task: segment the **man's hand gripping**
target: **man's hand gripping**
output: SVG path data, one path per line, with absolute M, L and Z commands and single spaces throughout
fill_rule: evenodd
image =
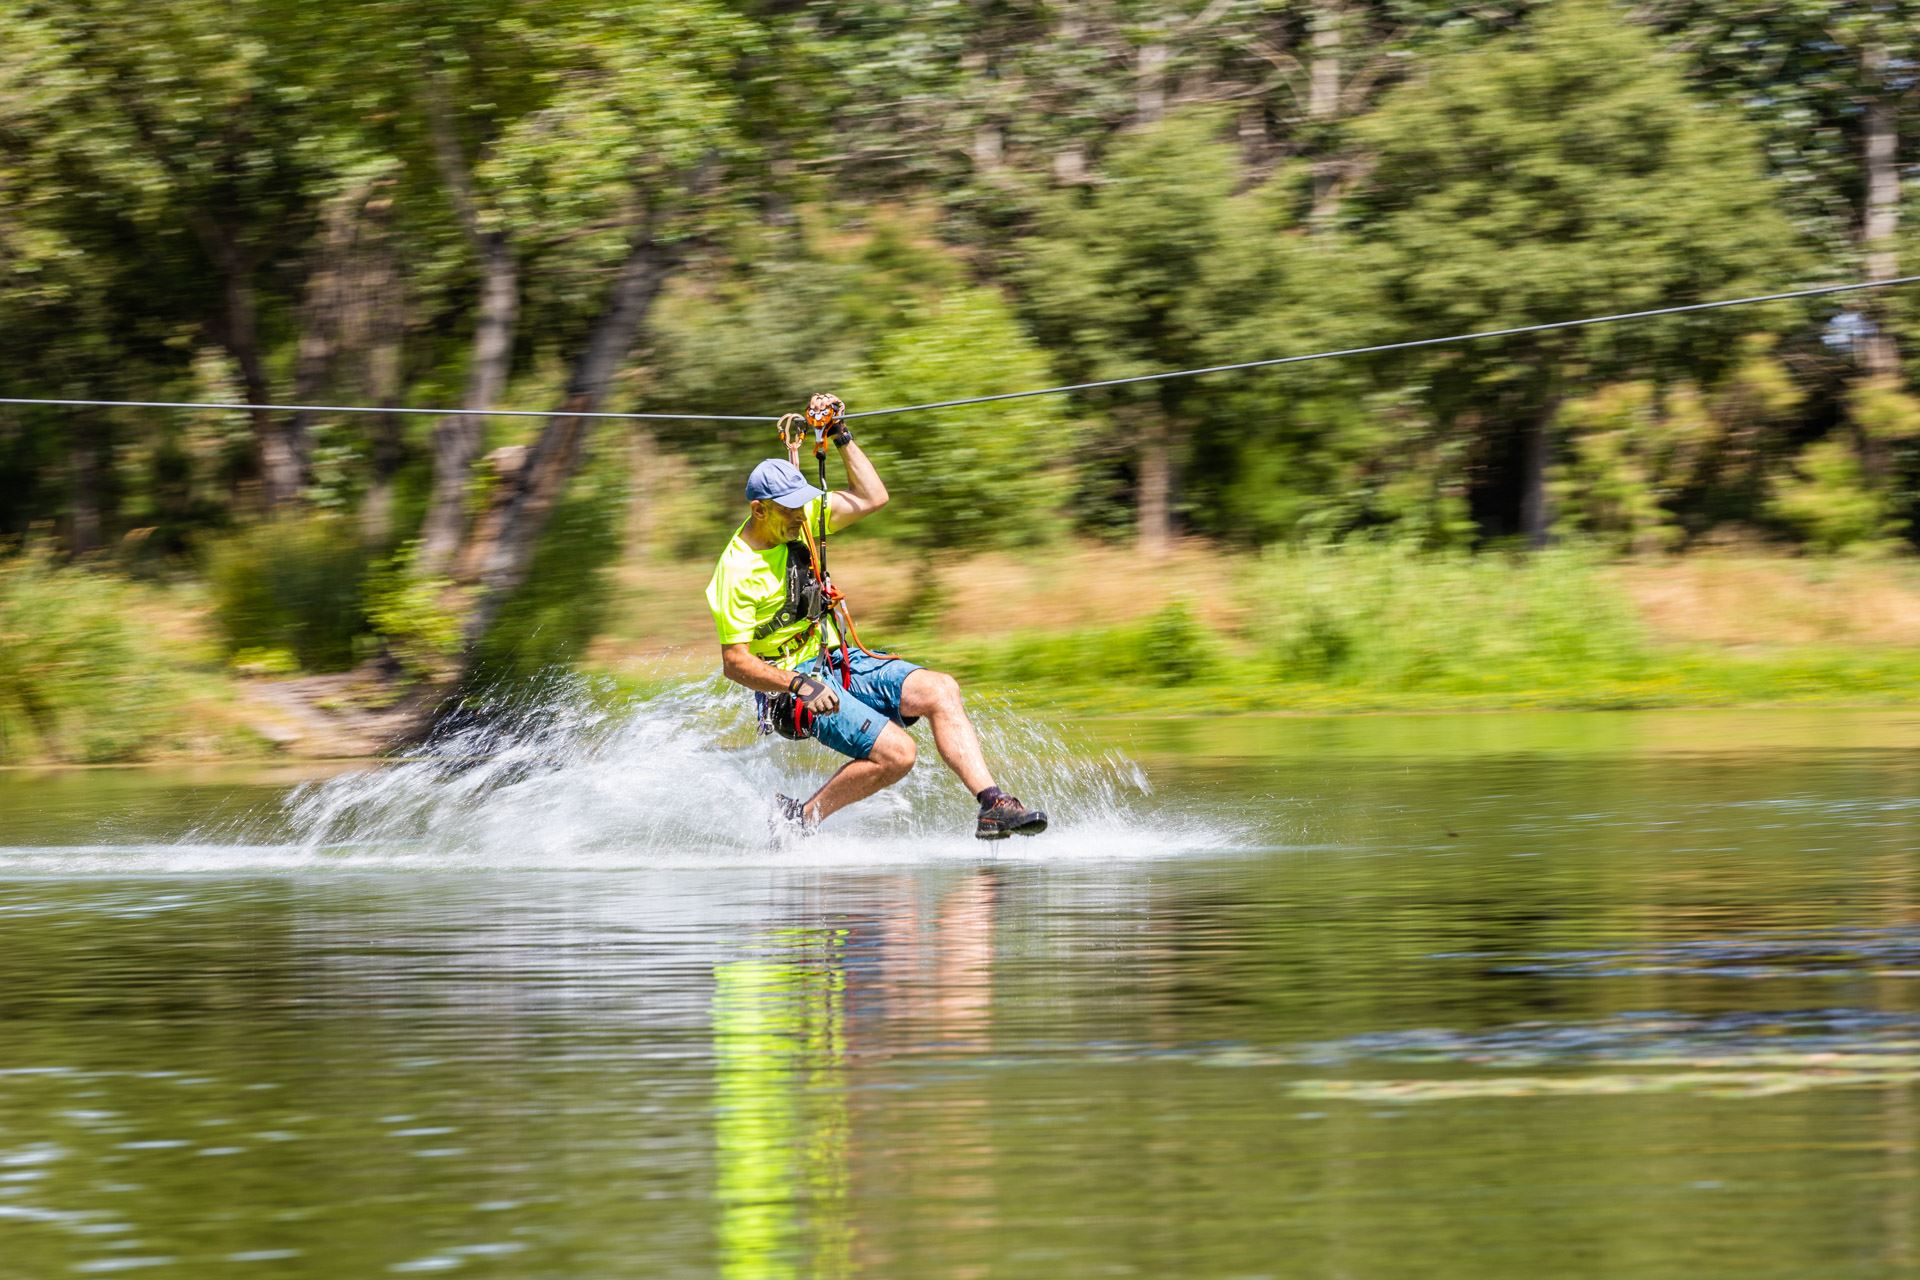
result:
M 817 393 L 810 398 L 805 415 L 806 422 L 817 434 L 831 441 L 838 448 L 845 448 L 853 439 L 845 420 L 846 407 L 840 398 L 830 393 Z
M 804 674 L 795 674 L 787 689 L 815 718 L 833 715 L 839 708 L 840 699 L 838 690 L 826 682 Z

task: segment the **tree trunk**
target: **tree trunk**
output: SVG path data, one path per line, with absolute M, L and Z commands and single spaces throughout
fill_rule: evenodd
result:
M 1173 496 L 1173 462 L 1169 428 L 1164 416 L 1156 412 L 1140 436 L 1136 506 L 1138 548 L 1145 556 L 1158 557 L 1168 554 L 1173 544 L 1172 506 Z
M 364 349 L 360 382 L 366 404 L 393 407 L 401 398 L 406 317 L 403 286 L 391 234 L 392 199 L 382 183 L 362 208 L 362 228 L 350 292 L 353 303 L 349 328 L 356 345 Z M 383 413 L 373 419 L 371 439 L 372 476 L 361 512 L 362 533 L 370 544 L 381 547 L 391 539 L 394 478 L 406 458 L 399 414 Z
M 1550 385 L 1543 405 L 1525 431 L 1521 504 L 1521 527 L 1529 546 L 1536 551 L 1550 545 L 1554 517 L 1546 481 L 1551 462 L 1553 426 L 1561 404 L 1558 388 Z
M 1320 0 L 1312 14 L 1308 115 L 1313 128 L 1315 156 L 1311 166 L 1312 199 L 1310 220 L 1315 231 L 1325 230 L 1338 211 L 1342 166 L 1340 158 L 1333 150 L 1330 137 L 1331 125 L 1339 118 L 1342 67 L 1343 11 L 1339 0 Z
M 223 281 L 222 314 L 205 322 L 214 341 L 224 348 L 240 367 L 246 400 L 252 404 L 265 404 L 272 397 L 261 357 L 253 274 L 257 265 L 255 253 L 244 245 L 235 227 L 202 211 L 188 214 L 189 225 Z M 255 409 L 249 413 L 261 476 L 264 505 L 270 510 L 297 500 L 308 477 L 308 449 L 298 422 L 278 423 L 270 411 Z M 109 68 L 108 89 L 159 166 L 180 186 L 189 185 L 169 139 L 163 137 L 144 108 L 139 94 L 131 90 L 139 79 L 123 68 Z M 229 174 L 240 168 L 240 158 L 230 149 L 222 159 Z
M 510 366 L 519 304 L 519 264 L 505 231 L 491 231 L 482 236 L 481 283 L 479 308 L 462 408 L 490 409 L 505 385 Z M 428 575 L 442 574 L 459 549 L 464 526 L 467 485 L 484 437 L 484 418 L 456 414 L 438 421 L 433 432 L 433 473 L 430 503 L 422 534 L 421 570 Z
M 1088 178 L 1085 148 L 1079 142 L 1067 142 L 1054 156 L 1052 162 L 1053 177 L 1056 184 L 1062 186 L 1077 186 L 1085 184 Z
M 445 87 L 436 73 L 423 77 L 422 90 L 433 153 L 454 212 L 477 257 L 481 274 L 479 307 L 462 407 L 469 410 L 490 409 L 506 383 L 517 322 L 519 299 L 519 266 L 514 245 L 506 230 L 485 228 L 466 150 L 460 138 Z M 467 485 L 484 437 L 484 419 L 456 414 L 437 421 L 433 436 L 433 476 L 428 513 L 422 529 L 421 570 L 431 576 L 443 573 L 461 547 Z
M 479 645 L 506 602 L 522 584 L 540 536 L 566 486 L 584 458 L 593 420 L 579 416 L 597 409 L 612 378 L 629 353 L 640 326 L 663 285 L 670 265 L 667 255 L 646 232 L 636 237 L 608 299 L 570 376 L 565 401 L 503 481 L 488 512 L 477 525 L 461 557 L 459 578 L 474 590 L 462 627 L 463 654 L 461 678 L 470 673 Z
M 247 402 L 256 405 L 271 402 L 271 392 L 261 353 L 251 260 L 229 227 L 215 225 L 201 234 L 222 278 L 224 308 L 215 336 L 238 365 Z M 250 414 L 259 461 L 265 506 L 272 511 L 297 500 L 307 477 L 308 458 L 299 422 L 280 423 L 271 411 L 255 408 Z
M 1861 53 L 1868 95 L 1863 114 L 1863 143 L 1866 189 L 1860 239 L 1868 279 L 1895 278 L 1899 269 L 1897 245 L 1900 192 L 1897 99 L 1886 82 L 1888 50 L 1876 41 L 1869 41 Z M 1860 349 L 1861 368 L 1869 379 L 1895 383 L 1900 377 L 1900 357 L 1885 297 L 1871 297 L 1863 308 L 1868 324 Z M 1886 484 L 1892 464 L 1887 445 L 1863 429 L 1858 433 L 1862 463 L 1869 479 L 1877 485 Z
M 365 544 L 383 549 L 393 537 L 394 478 L 402 456 L 396 415 L 382 413 L 376 420 L 372 459 L 373 473 L 359 509 L 360 532 Z
M 400 414 L 382 413 L 373 418 L 371 446 L 371 478 L 360 512 L 361 534 L 371 546 L 385 546 L 393 535 L 393 494 L 395 478 L 405 458 Z M 373 391 L 369 403 L 390 407 L 398 397 L 400 374 L 400 348 L 397 333 L 392 340 L 375 345 L 368 352 L 368 379 Z
M 301 307 L 294 375 L 296 401 L 305 404 L 339 401 L 372 406 L 391 406 L 399 399 L 405 317 L 398 266 L 391 241 L 392 177 L 382 175 L 336 197 L 326 208 L 322 235 Z M 369 425 L 371 480 L 360 511 L 363 532 L 370 543 L 385 543 L 391 532 L 392 483 L 404 455 L 397 414 L 373 416 Z M 320 415 L 304 410 L 295 414 L 296 431 L 302 440 L 310 440 Z
M 653 497 L 667 477 L 667 469 L 662 464 L 658 432 L 650 422 L 636 421 L 627 439 L 627 467 L 631 488 L 625 520 L 625 557 L 628 564 L 643 564 L 654 549 L 660 512 Z
M 1139 47 L 1136 56 L 1135 120 L 1138 125 L 1151 125 L 1159 122 L 1164 118 L 1166 102 L 1166 69 L 1170 53 L 1165 45 L 1151 43 Z
M 1899 148 L 1897 105 L 1893 90 L 1884 83 L 1889 55 L 1885 47 L 1871 42 L 1862 53 L 1870 92 L 1863 116 L 1863 142 L 1867 186 L 1861 238 L 1866 272 L 1869 279 L 1893 278 L 1899 271 L 1897 244 L 1900 199 Z M 1862 354 L 1864 371 L 1874 377 L 1893 377 L 1899 374 L 1899 355 L 1882 300 L 1876 299 L 1869 310 L 1873 323 Z
M 298 404 L 315 404 L 326 398 L 343 325 L 344 294 L 343 276 L 354 230 L 354 219 L 359 200 L 358 195 L 335 199 L 326 211 L 317 259 L 308 277 L 300 313 L 300 330 L 296 344 L 293 397 Z M 304 411 L 295 411 L 295 428 L 302 438 L 310 438 L 318 415 Z
M 976 123 L 970 150 L 975 173 L 985 175 L 996 174 L 1004 165 L 1005 134 L 1001 124 L 991 117 L 992 106 L 989 102 L 985 109 L 985 116 Z M 984 96 L 990 92 L 992 69 L 988 53 L 984 51 L 972 51 L 961 58 L 962 69 L 975 80 L 973 91 Z
M 1244 162 L 1251 174 L 1266 175 L 1270 173 L 1273 148 L 1263 105 L 1255 104 L 1240 111 L 1236 117 L 1236 131 Z
M 993 122 L 982 123 L 976 130 L 972 148 L 972 160 L 976 172 L 983 175 L 997 174 L 1004 166 L 1004 134 L 1000 124 Z
M 69 549 L 75 557 L 83 556 L 99 548 L 102 538 L 102 502 L 101 467 L 103 448 L 98 422 L 93 412 L 82 409 L 69 411 L 68 434 L 70 488 L 69 495 Z
M 1054 182 L 1062 187 L 1083 185 L 1088 179 L 1087 155 L 1084 143 L 1077 138 L 1068 138 L 1052 157 L 1051 166 Z M 1059 15 L 1052 37 L 1054 46 L 1071 49 L 1080 47 L 1087 38 L 1087 26 L 1079 0 L 1069 0 L 1056 9 Z M 1071 113 L 1076 104 L 1071 98 L 1063 102 L 1056 98 L 1054 110 Z
M 369 545 L 380 547 L 388 543 L 393 534 L 393 495 L 395 478 L 405 457 L 400 430 L 400 415 L 383 412 L 375 417 L 371 453 L 372 475 L 359 513 L 362 536 Z M 378 397 L 376 403 L 391 403 L 392 397 Z
M 371 197 L 384 180 L 376 179 L 335 197 L 326 207 L 316 261 L 306 283 L 295 355 L 294 398 L 299 404 L 315 404 L 331 399 L 342 383 L 337 366 L 365 345 L 365 333 L 360 314 L 369 247 L 364 220 L 377 202 Z M 319 415 L 299 410 L 294 417 L 294 433 L 303 442 L 311 440 Z

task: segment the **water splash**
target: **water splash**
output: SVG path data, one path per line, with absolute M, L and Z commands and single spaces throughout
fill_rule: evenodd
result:
M 210 856 L 216 846 L 249 846 L 278 864 L 395 865 L 543 870 L 754 862 L 867 863 L 989 856 L 1014 859 L 1158 856 L 1233 845 L 1235 833 L 1219 824 L 1148 808 L 1151 786 L 1139 766 L 1116 751 L 1074 751 L 1059 732 L 988 703 L 975 708 L 976 723 L 998 779 L 1052 814 L 1053 828 L 1041 838 L 983 845 L 971 836 L 973 807 L 921 730 L 922 762 L 902 783 L 834 817 L 815 837 L 788 848 L 771 849 L 767 821 L 774 792 L 806 796 L 842 761 L 825 748 L 756 735 L 751 701 L 718 678 L 624 700 L 582 677 L 556 677 L 504 715 L 447 729 L 412 757 L 295 788 L 276 814 L 194 834 L 178 849 Z

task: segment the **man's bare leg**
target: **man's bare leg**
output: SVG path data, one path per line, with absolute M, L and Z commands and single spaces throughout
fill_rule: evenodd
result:
M 835 812 L 869 796 L 904 777 L 912 768 L 917 757 L 917 749 L 913 739 L 898 725 L 888 721 L 883 727 L 871 755 L 866 760 L 851 760 L 840 769 L 806 802 L 805 811 L 809 822 L 816 824 Z
M 972 794 L 976 795 L 996 784 L 986 766 L 977 733 L 966 712 L 958 684 L 952 677 L 942 672 L 920 669 L 909 674 L 902 685 L 901 714 L 907 717 L 924 716 L 930 723 L 936 747 L 942 759 Z

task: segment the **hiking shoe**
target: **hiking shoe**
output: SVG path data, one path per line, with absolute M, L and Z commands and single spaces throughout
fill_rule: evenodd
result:
M 984 840 L 1004 839 L 1013 834 L 1028 836 L 1039 834 L 1047 829 L 1048 817 L 1045 812 L 1027 807 L 1015 797 L 1003 793 L 991 805 L 980 809 L 976 829 L 976 838 Z
M 806 817 L 805 802 L 776 793 L 774 809 L 768 815 L 769 836 L 777 847 L 793 839 L 811 836 L 818 826 Z

